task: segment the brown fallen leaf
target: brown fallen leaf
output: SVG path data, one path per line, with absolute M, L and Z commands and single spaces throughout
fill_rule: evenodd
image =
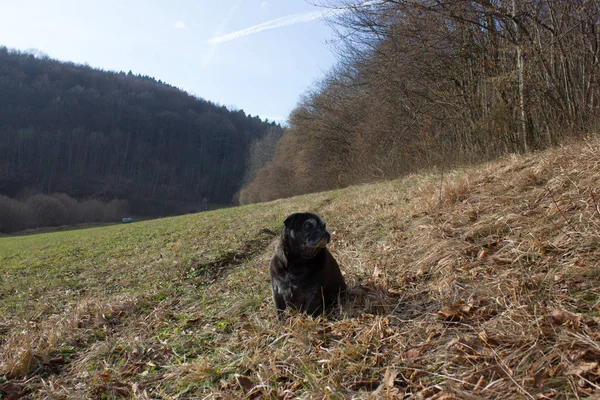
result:
M 330 326 L 328 326 L 318 330 L 317 331 L 316 333 L 319 335 L 324 335 L 330 333 L 332 331 L 332 327 Z
M 423 395 L 426 396 L 428 399 L 433 400 L 457 400 L 459 399 L 456 395 L 445 390 L 441 390 L 441 391 L 431 396 L 427 394 Z
M 255 386 L 251 379 L 247 377 L 242 375 L 237 374 L 236 373 L 235 378 L 237 382 L 240 387 L 245 393 L 249 391 Z
M 564 373 L 567 375 L 573 375 L 578 376 L 587 374 L 594 371 L 594 374 L 598 374 L 599 370 L 598 369 L 598 362 L 580 362 L 575 365 L 573 365 Z
M 578 394 L 589 399 L 595 400 L 598 398 L 596 397 L 592 397 L 594 398 L 590 397 L 595 394 L 596 389 L 595 388 L 583 387 L 577 386 L 576 389 Z
M 25 390 L 23 385 L 9 382 L 3 385 L 0 385 L 0 398 L 8 400 L 14 400 L 22 398 Z
M 395 380 L 398 374 L 398 371 L 393 371 L 388 368 L 387 367 L 384 377 L 383 381 L 383 385 L 388 388 L 393 388 L 394 386 Z
M 421 351 L 419 349 L 413 348 L 404 352 L 404 358 L 409 360 L 412 359 L 416 358 L 420 355 Z
M 476 312 L 477 317 L 486 320 L 490 319 L 496 316 L 497 314 L 497 310 L 489 306 L 486 306 L 479 308 Z
M 372 274 L 374 278 L 377 278 L 381 276 L 382 274 L 381 268 L 378 266 L 379 262 L 376 262 L 374 267 L 373 272 Z
M 555 390 L 551 390 L 546 392 L 538 394 L 538 397 L 536 397 L 540 400 L 547 400 L 555 398 L 557 395 L 557 391 Z
M 264 386 L 255 386 L 254 388 L 249 391 L 246 395 L 246 398 L 250 400 L 261 398 L 268 398 L 267 393 L 265 393 Z
M 66 359 L 64 357 L 60 356 L 52 358 L 49 361 L 48 359 L 48 364 L 53 365 L 57 365 L 64 364 L 66 363 Z
M 106 373 L 102 372 L 104 373 L 99 373 L 98 376 L 105 382 L 109 382 L 111 380 L 112 376 L 110 373 Z
M 449 399 L 473 400 L 485 400 L 485 398 L 457 388 L 450 388 L 448 393 L 446 394 L 450 397 L 446 397 Z
M 454 303 L 446 303 L 444 307 L 436 313 L 442 318 L 447 321 L 461 321 L 469 316 L 469 315 L 474 308 L 474 305 L 471 303 L 465 303 L 461 300 Z
M 353 390 L 363 390 L 372 391 L 376 390 L 379 386 L 381 382 L 377 379 L 369 379 L 367 380 L 363 380 L 352 382 L 349 387 Z
M 583 317 L 581 315 L 577 315 L 563 310 L 556 309 L 551 312 L 550 317 L 552 322 L 557 325 L 564 325 L 574 329 L 580 328 L 583 321 Z
M 426 331 L 428 334 L 432 333 L 438 335 L 442 333 L 445 329 L 445 327 L 442 323 L 438 322 L 433 322 L 426 327 Z
M 538 389 L 542 389 L 548 377 L 548 372 L 545 370 L 541 370 L 543 371 L 539 371 L 533 375 L 533 379 L 535 387 Z
M 107 387 L 107 393 L 115 394 L 123 398 L 127 398 L 131 395 L 128 384 L 121 382 L 113 382 L 112 384 Z

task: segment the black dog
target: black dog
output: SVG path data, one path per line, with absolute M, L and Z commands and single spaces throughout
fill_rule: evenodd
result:
M 331 239 L 331 235 L 326 229 L 326 225 L 317 215 L 310 213 L 297 213 L 291 215 L 285 220 L 281 235 L 279 244 L 270 264 L 270 272 L 273 297 L 279 318 L 288 305 L 289 306 L 317 317 L 322 312 L 337 301 L 339 297 L 345 294 L 347 287 L 338 265 L 326 246 Z

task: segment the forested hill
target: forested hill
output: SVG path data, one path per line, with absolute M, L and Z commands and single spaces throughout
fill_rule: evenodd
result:
M 273 130 L 280 131 L 280 126 L 247 115 L 242 111 L 234 111 L 197 98 L 153 78 L 121 72 L 109 72 L 14 51 L 0 46 L 0 195 L 14 197 L 29 193 L 63 192 L 75 198 L 128 199 L 133 214 L 164 215 L 194 210 L 203 202 L 228 204 L 239 189 L 245 172 L 245 158 L 251 143 Z

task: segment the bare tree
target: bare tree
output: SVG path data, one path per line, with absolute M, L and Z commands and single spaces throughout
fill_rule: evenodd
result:
M 596 0 L 381 0 L 365 2 L 356 0 L 322 0 L 321 5 L 335 10 L 330 21 L 338 33 L 337 50 L 340 64 L 311 91 L 306 94 L 290 118 L 290 128 L 269 166 L 271 173 L 259 173 L 264 186 L 281 171 L 293 177 L 293 184 L 286 184 L 285 195 L 338 187 L 369 180 L 391 178 L 423 168 L 446 167 L 488 160 L 512 152 L 523 152 L 545 147 L 594 127 L 600 120 L 599 90 L 600 56 L 600 3 Z M 284 142 L 288 150 L 281 151 Z

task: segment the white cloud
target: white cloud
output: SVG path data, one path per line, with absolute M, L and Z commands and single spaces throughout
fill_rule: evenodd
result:
M 176 29 L 183 29 L 183 30 L 187 29 L 185 22 L 181 21 L 176 21 L 173 27 Z
M 269 6 L 268 5 L 267 1 L 262 1 L 260 7 L 261 9 L 265 9 Z

